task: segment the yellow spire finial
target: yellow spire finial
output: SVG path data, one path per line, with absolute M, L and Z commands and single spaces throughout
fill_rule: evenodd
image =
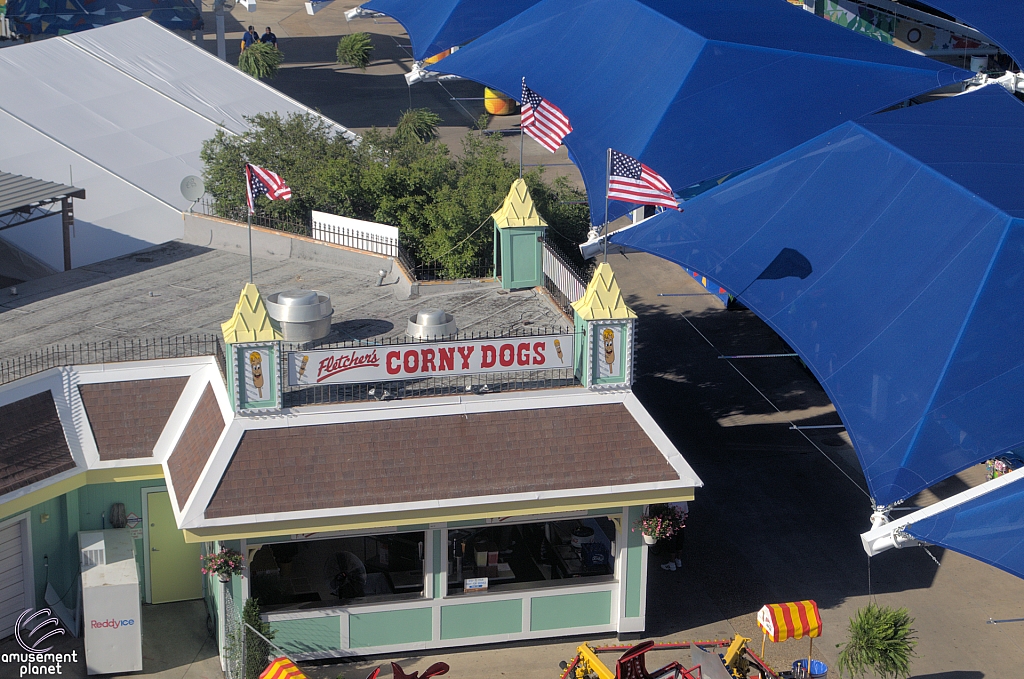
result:
M 221 326 L 225 342 L 229 344 L 244 342 L 276 340 L 282 339 L 282 335 L 275 321 L 270 318 L 259 292 L 254 284 L 249 283 L 243 288 L 231 318 Z
M 636 314 L 625 303 L 611 267 L 608 263 L 600 263 L 596 269 L 583 297 L 571 305 L 582 319 L 587 321 L 598 320 L 629 319 L 636 318 Z
M 492 215 L 497 228 L 504 228 L 522 226 L 547 226 L 546 222 L 537 212 L 526 183 L 523 179 L 519 177 L 512 185 L 510 191 L 504 200 L 502 207 Z

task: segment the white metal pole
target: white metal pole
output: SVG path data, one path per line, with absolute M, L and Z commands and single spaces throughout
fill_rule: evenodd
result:
M 607 151 L 606 170 L 605 210 L 603 231 L 604 235 L 603 252 L 603 261 L 607 264 L 607 253 L 608 231 L 609 222 L 608 218 L 609 208 L 609 200 L 608 196 L 610 184 L 610 175 L 611 167 L 612 149 L 609 147 Z

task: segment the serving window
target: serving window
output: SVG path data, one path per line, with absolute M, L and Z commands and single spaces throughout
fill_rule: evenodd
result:
M 262 545 L 252 556 L 249 563 L 250 595 L 258 599 L 262 607 L 298 606 L 302 608 L 312 608 L 323 605 L 341 605 L 422 596 L 424 586 L 423 557 L 424 532 L 298 540 Z
M 568 584 L 583 580 L 609 579 L 614 573 L 616 526 L 607 517 L 588 517 L 579 519 L 505 525 L 492 523 L 485 526 L 451 529 L 447 533 L 448 594 L 468 593 L 482 588 L 490 591 L 542 586 L 555 583 Z

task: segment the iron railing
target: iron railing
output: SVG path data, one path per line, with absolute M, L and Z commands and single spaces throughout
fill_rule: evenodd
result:
M 405 398 L 518 391 L 579 386 L 573 368 L 549 368 L 536 370 L 499 372 L 468 375 L 437 376 L 412 379 L 390 380 L 349 384 L 296 385 L 283 387 L 283 407 L 292 407 L 376 400 L 391 400 Z M 287 353 L 293 351 L 303 351 L 376 347 L 397 347 L 421 344 L 418 340 L 399 336 L 378 339 L 325 344 L 308 343 L 304 344 L 284 343 L 281 354 L 281 374 L 287 377 Z M 524 328 L 513 332 L 493 333 L 460 333 L 453 341 L 521 339 L 574 332 L 571 328 Z
M 568 259 L 549 243 L 545 241 L 542 262 L 545 287 L 551 295 L 554 300 L 567 315 L 572 315 L 571 304 L 583 298 L 586 290 L 586 277 L 580 269 L 568 261 Z
M 392 257 L 398 256 L 399 244 L 398 239 L 382 235 L 370 233 L 336 224 L 323 223 L 313 220 L 311 224 L 310 236 L 316 240 L 360 250 Z
M 303 221 L 284 219 L 261 213 L 257 213 L 251 216 L 251 222 L 255 226 L 306 236 L 312 236 L 312 226 L 311 219 Z M 210 199 L 202 199 L 193 207 L 193 211 L 204 215 L 217 217 L 242 224 L 247 224 L 248 216 L 246 206 L 218 207 L 217 202 Z
M 0 384 L 4 384 L 36 374 L 52 368 L 65 366 L 204 356 L 216 356 L 223 372 L 224 366 L 224 353 L 220 338 L 216 335 L 196 334 L 166 338 L 144 339 L 127 339 L 89 343 L 54 345 L 18 358 L 0 360 Z

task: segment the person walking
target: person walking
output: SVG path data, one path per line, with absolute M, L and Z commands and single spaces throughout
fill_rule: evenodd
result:
M 243 51 L 257 41 L 257 39 L 254 27 L 250 25 L 245 33 L 243 34 L 241 44 L 241 50 Z
M 270 27 L 268 25 L 264 34 L 260 38 L 260 42 L 273 45 L 274 48 L 277 49 L 277 39 L 276 35 L 272 32 Z

